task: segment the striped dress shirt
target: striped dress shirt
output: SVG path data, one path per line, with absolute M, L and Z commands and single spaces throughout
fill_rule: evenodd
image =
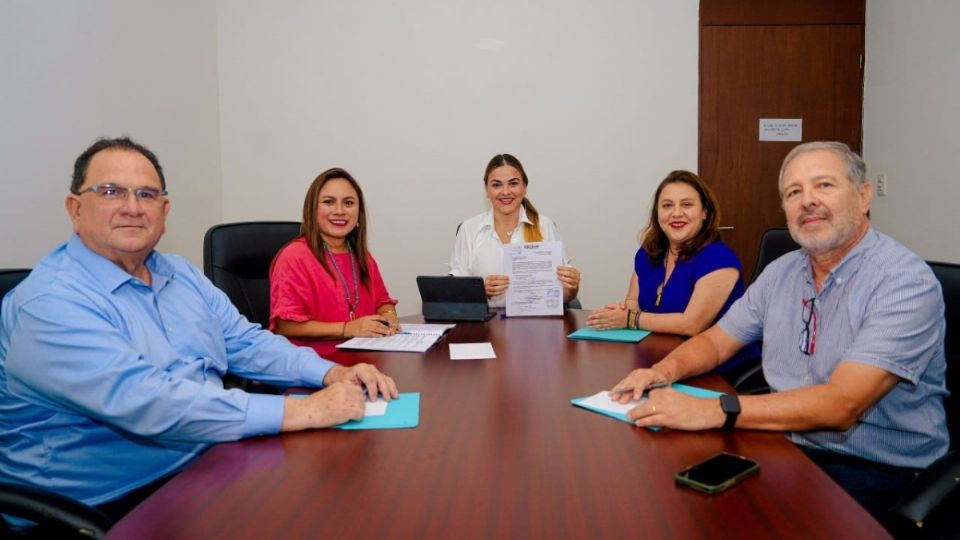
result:
M 771 263 L 718 323 L 725 332 L 743 343 L 763 339 L 763 372 L 773 392 L 826 383 L 840 362 L 856 362 L 877 367 L 899 377 L 899 382 L 846 431 L 821 430 L 788 435 L 798 445 L 828 450 L 894 466 L 924 468 L 947 452 L 949 442 L 943 403 L 945 389 L 944 305 L 939 282 L 923 260 L 893 239 L 870 228 L 865 236 L 828 275 L 820 292 L 815 287 L 810 259 L 804 249 L 792 252 Z M 800 350 L 810 313 L 804 303 L 815 299 L 816 312 L 815 347 L 810 355 Z

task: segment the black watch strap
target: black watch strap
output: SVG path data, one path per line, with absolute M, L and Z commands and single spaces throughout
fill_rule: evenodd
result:
M 730 430 L 734 428 L 741 410 L 741 409 L 738 397 L 734 394 L 725 394 L 719 397 L 721 407 L 726 416 L 726 420 L 722 428 L 724 430 Z

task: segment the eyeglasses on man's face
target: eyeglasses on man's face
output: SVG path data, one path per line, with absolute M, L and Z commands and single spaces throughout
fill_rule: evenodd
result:
M 138 201 L 142 203 L 155 203 L 159 201 L 169 193 L 165 190 L 149 187 L 125 187 L 107 183 L 108 184 L 95 184 L 79 191 L 75 194 L 81 195 L 87 192 L 92 192 L 101 200 L 113 202 L 121 202 L 126 200 L 129 193 L 133 193 Z
M 802 300 L 803 305 L 802 318 L 804 327 L 800 334 L 799 345 L 800 351 L 807 355 L 811 355 L 815 353 L 816 339 L 818 324 L 818 311 L 816 305 L 816 297 Z

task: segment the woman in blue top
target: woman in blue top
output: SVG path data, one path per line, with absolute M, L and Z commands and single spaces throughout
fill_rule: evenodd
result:
M 643 235 L 641 248 L 636 253 L 633 273 L 625 300 L 592 312 L 587 320 L 587 325 L 596 329 L 639 328 L 660 332 L 691 336 L 706 330 L 723 315 L 734 301 L 743 295 L 742 267 L 736 255 L 718 238 L 719 209 L 712 191 L 696 174 L 681 170 L 672 172 L 658 185 L 648 225 Z M 757 348 L 748 345 L 739 357 L 759 356 Z M 728 369 L 734 365 L 728 362 L 723 366 Z

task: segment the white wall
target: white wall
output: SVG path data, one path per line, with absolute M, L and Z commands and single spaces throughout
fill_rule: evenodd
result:
M 584 274 L 580 297 L 586 307 L 622 299 L 631 270 L 636 240 L 656 184 L 672 169 L 697 167 L 697 92 L 698 2 L 546 1 L 522 3 L 433 0 L 413 2 L 265 2 L 229 0 L 217 2 L 224 220 L 299 219 L 303 197 L 312 178 L 328 167 L 341 166 L 354 173 L 364 189 L 371 214 L 371 246 L 402 314 L 419 312 L 416 274 L 445 274 L 457 223 L 488 208 L 481 183 L 484 165 L 495 153 L 508 152 L 520 157 L 530 177 L 529 196 L 541 211 L 558 222 L 568 251 Z
M 128 133 L 155 149 L 167 169 L 174 207 L 161 249 L 181 253 L 200 264 L 202 235 L 211 224 L 227 220 L 298 219 L 303 193 L 316 172 L 333 165 L 345 166 L 359 177 L 371 202 L 373 248 L 404 314 L 418 310 L 414 275 L 444 272 L 457 222 L 486 208 L 479 175 L 493 153 L 508 151 L 522 158 L 531 177 L 530 198 L 559 223 L 574 261 L 585 272 L 582 297 L 588 308 L 622 296 L 635 242 L 654 184 L 671 168 L 696 166 L 697 2 L 545 1 L 518 6 L 508 2 L 327 2 L 177 1 L 161 3 L 97 0 L 78 2 L 6 0 L 0 4 L 0 158 L 4 170 L 0 203 L 0 267 L 28 266 L 67 237 L 69 226 L 62 209 L 73 159 L 95 136 Z M 960 5 L 952 0 L 868 0 L 863 146 L 872 177 L 883 171 L 889 176 L 889 195 L 875 200 L 874 223 L 927 258 L 960 262 L 952 205 L 960 188 L 947 161 L 960 153 L 960 140 L 951 130 L 960 116 L 960 56 L 952 24 L 960 18 Z
M 957 205 L 960 200 L 960 183 L 957 179 L 957 159 L 960 154 L 960 138 L 956 129 L 960 122 L 960 42 L 955 27 L 960 19 L 960 3 L 955 0 L 868 0 L 867 11 L 863 150 L 869 175 L 874 180 L 879 173 L 887 174 L 888 196 L 875 198 L 872 215 L 877 228 L 893 236 L 926 259 L 960 263 L 960 243 L 958 239 Z
M 156 151 L 164 167 L 173 203 L 167 233 L 159 248 L 182 253 L 200 265 L 203 230 L 222 219 L 216 59 L 216 15 L 214 2 L 168 1 L 163 3 L 117 0 L 70 2 L 50 0 L 19 1 L 5 0 L 0 5 L 0 162 L 3 169 L 0 192 L 0 267 L 32 267 L 41 256 L 70 237 L 70 225 L 63 208 L 75 158 L 98 137 L 128 134 Z

